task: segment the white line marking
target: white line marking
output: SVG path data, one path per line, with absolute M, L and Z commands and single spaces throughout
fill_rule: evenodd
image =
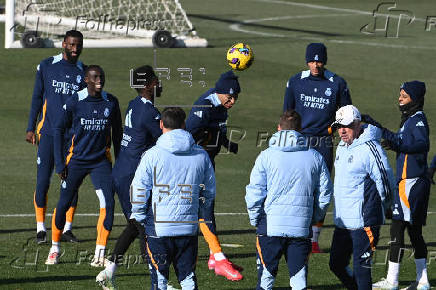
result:
M 357 14 L 366 15 L 373 15 L 373 11 L 369 12 L 369 11 L 355 9 L 341 8 L 319 5 L 305 3 L 288 1 L 272 0 L 255 0 L 259 2 L 260 2 L 276 4 L 280 4 L 296 6 L 324 10 L 329 10 L 338 11 Z M 380 13 L 376 14 L 382 16 L 386 16 L 388 15 L 393 18 L 399 18 L 402 16 L 400 15 L 392 15 Z M 414 18 L 414 21 L 426 22 L 426 19 L 418 18 Z
M 237 23 L 229 25 L 229 28 L 234 31 L 268 37 L 293 38 L 321 41 L 334 43 L 371 46 L 376 47 L 396 48 L 403 49 L 413 49 L 436 50 L 436 47 L 400 45 L 375 42 L 342 40 L 332 39 L 324 39 L 317 37 L 300 37 L 296 36 L 264 32 L 250 30 L 241 28 L 241 25 L 252 23 L 288 19 L 299 19 L 321 17 L 327 17 L 350 16 L 350 14 L 328 14 L 324 15 L 306 15 L 286 16 L 282 16 L 245 20 L 241 23 Z M 373 15 L 373 13 L 367 11 L 352 9 L 340 8 L 296 2 L 286 2 L 278 0 L 257 0 L 255 1 L 276 4 L 280 4 L 291 5 L 324 10 L 331 10 L 351 13 L 363 15 Z M 426 22 L 426 19 L 418 18 L 414 18 L 414 21 Z M 393 18 L 398 18 L 402 15 L 389 15 Z M 385 17 L 388 14 L 377 14 Z
M 221 246 L 224 247 L 235 248 L 239 248 L 244 247 L 244 245 L 238 244 L 231 244 L 221 243 Z
M 18 217 L 33 217 L 36 215 L 33 213 L 31 214 L 0 214 L 0 218 L 6 218 L 13 217 L 11 218 Z M 248 213 L 215 213 L 216 216 L 233 216 L 244 215 L 248 215 Z M 99 213 L 78 213 L 74 215 L 76 216 L 82 216 L 86 217 L 93 216 L 99 217 Z M 124 216 L 124 214 L 120 213 L 116 213 L 113 215 L 118 216 Z M 54 214 L 48 213 L 50 214 L 46 214 L 46 216 L 51 216 Z
M 32 213 L 33 214 L 0 214 L 0 218 L 6 218 L 13 217 L 11 218 L 20 217 L 33 217 L 36 215 Z M 248 215 L 248 213 L 215 213 L 216 216 L 242 216 Z M 85 217 L 93 216 L 97 217 L 100 215 L 97 213 L 78 213 L 74 215 L 76 216 L 80 216 Z M 118 216 L 125 216 L 121 213 L 116 213 L 113 215 Z M 436 214 L 436 212 L 430 212 L 427 212 L 427 214 Z M 331 215 L 333 213 L 328 211 L 327 215 Z M 46 216 L 52 216 L 52 214 L 46 214 Z
M 268 21 L 282 20 L 291 19 L 303 19 L 312 18 L 327 17 L 350 16 L 355 14 L 328 14 L 322 15 L 316 14 L 318 15 L 305 15 L 287 16 L 283 16 L 273 17 L 254 19 L 250 19 L 242 21 L 242 24 L 261 22 Z M 290 37 L 282 34 L 277 34 L 265 32 L 261 32 L 249 30 L 244 29 L 240 27 L 241 23 L 230 24 L 229 28 L 235 31 L 254 34 L 263 36 L 276 37 Z

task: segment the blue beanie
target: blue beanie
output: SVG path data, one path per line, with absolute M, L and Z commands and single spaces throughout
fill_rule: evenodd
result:
M 311 43 L 307 46 L 306 51 L 306 63 L 314 61 L 318 61 L 327 64 L 327 50 L 326 46 L 322 43 Z
M 225 94 L 239 94 L 240 92 L 240 88 L 238 80 L 238 77 L 234 74 L 232 70 L 222 73 L 215 85 L 216 93 Z
M 400 90 L 403 89 L 411 98 L 414 102 L 416 102 L 424 98 L 426 91 L 425 83 L 416 80 L 409 82 L 405 82 L 401 85 Z

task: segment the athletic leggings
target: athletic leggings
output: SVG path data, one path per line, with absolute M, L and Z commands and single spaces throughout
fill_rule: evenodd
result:
M 426 244 L 422 235 L 422 225 L 420 224 L 415 225 L 405 221 L 399 220 L 393 220 L 390 229 L 391 242 L 390 243 L 390 262 L 400 263 L 404 254 L 405 249 L 404 240 L 404 233 L 406 229 L 409 235 L 412 246 L 414 250 L 414 255 L 415 259 L 427 258 L 427 248 Z

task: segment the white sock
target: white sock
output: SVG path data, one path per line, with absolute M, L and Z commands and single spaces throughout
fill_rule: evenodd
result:
M 61 243 L 57 242 L 52 241 L 52 245 L 49 252 L 50 254 L 54 252 L 55 252 L 59 253 L 60 251 L 60 244 Z
M 64 228 L 63 232 L 64 234 L 67 230 L 68 231 L 72 229 L 72 223 L 68 222 L 66 222 Z
M 95 252 L 95 253 L 94 257 L 97 258 L 104 257 L 105 253 L 105 246 L 100 245 L 96 245 Z
M 117 267 L 116 263 L 112 262 L 111 263 L 107 263 L 105 269 L 110 272 L 112 273 L 112 276 L 114 274 L 117 268 Z
M 313 234 L 312 238 L 312 242 L 314 242 L 318 243 L 319 237 L 321 231 L 321 227 L 316 226 L 312 226 L 312 230 Z
M 424 258 L 420 258 L 422 259 L 415 259 L 416 269 L 416 281 L 420 283 L 429 283 L 427 275 L 426 259 Z
M 214 256 L 215 261 L 219 261 L 224 260 L 226 259 L 225 255 L 221 252 L 217 253 L 215 253 Z
M 395 286 L 398 286 L 399 281 L 398 280 L 399 277 L 400 263 L 397 263 L 389 261 L 388 271 L 387 278 L 386 278 L 388 282 Z
M 44 222 L 37 222 L 37 233 L 41 231 L 47 232 L 46 231 L 46 230 Z

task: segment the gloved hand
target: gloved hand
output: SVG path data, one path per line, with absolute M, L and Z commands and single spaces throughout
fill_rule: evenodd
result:
M 388 141 L 386 140 L 382 140 L 381 143 L 382 148 L 385 150 L 393 150 Z
M 362 115 L 361 116 L 361 121 L 365 122 L 365 123 L 373 125 L 379 128 L 383 128 L 383 127 L 380 123 L 373 119 L 370 115 L 364 114 Z
M 435 184 L 435 182 L 433 178 L 436 171 L 436 169 L 434 168 L 428 168 L 427 175 L 433 185 Z
M 237 154 L 238 152 L 238 143 L 230 142 L 229 143 L 228 150 L 232 153 Z
M 388 219 L 392 219 L 392 217 L 393 213 L 391 208 L 390 208 L 386 210 L 385 213 L 385 218 Z

